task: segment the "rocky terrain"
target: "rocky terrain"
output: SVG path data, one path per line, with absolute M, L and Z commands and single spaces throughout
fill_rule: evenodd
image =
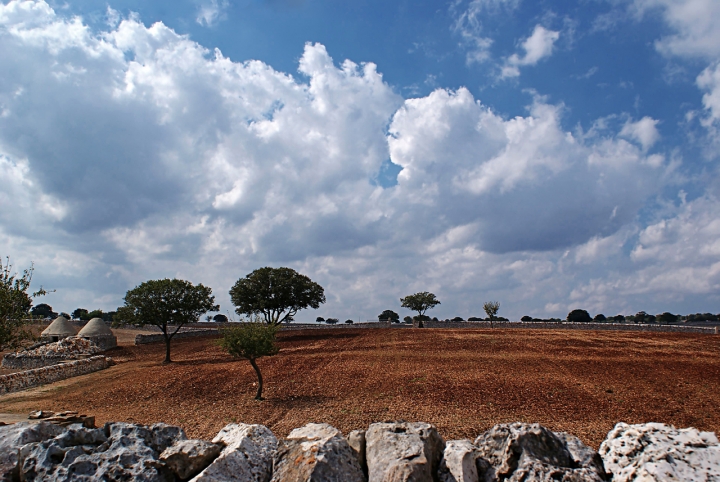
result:
M 0 427 L 0 476 L 5 480 L 42 481 L 84 481 L 105 480 L 223 482 L 227 481 L 262 482 L 478 482 L 563 481 L 567 482 L 638 481 L 711 481 L 720 479 L 720 446 L 715 434 L 654 423 L 638 425 L 617 424 L 597 453 L 569 433 L 557 433 L 537 424 L 514 423 L 496 425 L 475 439 L 444 441 L 433 425 L 421 422 L 408 423 L 404 421 L 373 423 L 365 431 L 354 431 L 345 436 L 331 425 L 311 423 L 291 431 L 285 439 L 278 439 L 266 426 L 237 423 L 228 424 L 211 441 L 188 438 L 180 427 L 159 423 L 148 426 L 111 421 L 100 428 L 88 428 L 79 423 L 65 427 L 42 421 L 36 424 L 22 423 Z

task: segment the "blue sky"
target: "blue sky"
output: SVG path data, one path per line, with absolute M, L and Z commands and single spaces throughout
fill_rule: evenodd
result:
M 717 165 L 720 140 L 720 4 L 711 0 L 587 0 L 576 2 L 489 0 L 343 3 L 311 0 L 45 2 L 27 0 L 0 3 L 0 248 L 19 268 L 35 261 L 37 282 L 57 290 L 45 299 L 57 310 L 117 308 L 125 292 L 144 280 L 175 276 L 212 286 L 223 312 L 232 311 L 227 292 L 234 281 L 261 266 L 291 266 L 324 285 L 329 301 L 318 311 L 300 313 L 299 320 L 326 317 L 371 319 L 386 308 L 402 312 L 398 298 L 417 291 L 434 291 L 443 304 L 434 310 L 437 317 L 480 316 L 483 301 L 497 299 L 505 316 L 564 317 L 572 308 L 586 308 L 592 313 L 720 312 L 720 227 Z

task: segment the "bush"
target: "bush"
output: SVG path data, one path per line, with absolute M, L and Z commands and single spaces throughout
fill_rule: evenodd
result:
M 588 323 L 593 321 L 589 314 L 586 310 L 579 309 L 575 309 L 570 312 L 567 317 L 567 322 L 584 323 Z
M 527 315 L 526 315 L 521 318 L 521 321 L 525 322 L 529 322 L 533 321 L 533 318 Z
M 437 317 L 433 317 L 432 320 L 433 322 L 437 322 L 439 321 Z
M 461 322 L 465 320 L 461 317 L 457 316 L 458 317 L 454 317 L 451 321 L 456 322 Z
M 338 323 L 339 321 L 338 319 L 334 318 L 327 318 L 325 321 L 326 324 L 330 324 L 333 325 Z
M 504 317 L 496 317 L 495 319 L 494 317 L 494 321 L 508 322 L 509 320 L 508 318 Z M 490 321 L 492 320 L 488 320 L 486 321 Z
M 316 318 L 316 322 L 325 322 L 325 319 L 324 318 L 319 316 L 319 317 Z
M 228 319 L 226 315 L 220 314 L 218 314 L 213 317 L 213 321 L 217 323 L 227 323 L 228 321 Z
M 403 319 L 403 321 L 407 324 L 413 323 L 412 322 L 412 318 L 409 316 L 405 316 Z
M 345 324 L 352 324 L 354 323 L 353 320 L 349 319 L 345 321 Z
M 603 314 L 597 314 L 593 319 L 594 322 L 597 322 L 602 323 L 607 321 L 607 319 L 605 315 Z

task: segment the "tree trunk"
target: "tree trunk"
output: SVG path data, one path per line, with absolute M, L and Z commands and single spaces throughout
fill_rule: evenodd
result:
M 258 400 L 263 400 L 262 395 L 263 385 L 263 381 L 261 373 L 259 368 L 256 363 L 255 359 L 249 359 L 249 360 L 256 373 L 258 380 L 258 388 L 257 393 L 255 399 Z
M 166 335 L 168 334 L 164 333 L 164 335 L 166 346 L 166 355 L 163 364 L 167 364 L 171 363 L 170 352 L 171 354 L 170 348 L 171 338 Z

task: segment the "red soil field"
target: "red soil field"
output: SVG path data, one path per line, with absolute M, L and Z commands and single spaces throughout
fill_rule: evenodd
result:
M 371 422 L 391 420 L 424 421 L 435 424 L 445 439 L 473 438 L 497 423 L 519 421 L 540 423 L 556 431 L 569 431 L 596 449 L 616 422 L 639 423 L 654 421 L 720 433 L 720 336 L 698 334 L 509 329 L 326 329 L 284 332 L 279 335 L 280 354 L 258 360 L 265 379 L 265 401 L 255 401 L 255 375 L 248 361 L 229 358 L 210 337 L 173 341 L 173 364 L 163 366 L 164 345 L 125 346 L 107 353 L 119 363 L 106 370 L 27 391 L 0 397 L 0 413 L 28 414 L 31 410 L 74 410 L 96 416 L 98 424 L 111 420 L 148 424 L 160 421 L 182 426 L 189 436 L 210 439 L 228 422 L 263 423 L 280 436 L 309 422 L 326 422 L 345 432 L 366 428 Z

